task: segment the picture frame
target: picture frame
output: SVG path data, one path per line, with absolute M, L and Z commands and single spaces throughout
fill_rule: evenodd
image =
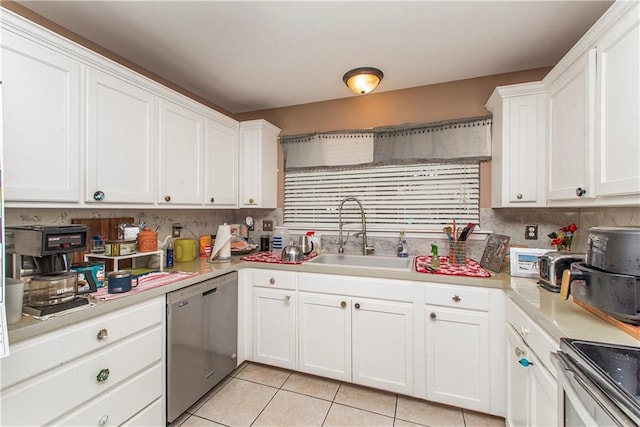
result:
M 539 278 L 539 257 L 544 254 L 550 251 L 549 249 L 527 248 L 510 248 L 510 276 L 534 278 Z
M 503 262 L 509 247 L 510 236 L 496 234 L 494 232 L 488 236 L 487 241 L 480 263 L 481 266 L 496 273 L 500 272 Z

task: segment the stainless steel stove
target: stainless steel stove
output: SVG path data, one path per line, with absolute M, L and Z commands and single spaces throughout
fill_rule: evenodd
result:
M 552 355 L 552 359 L 558 370 L 560 401 L 560 411 L 559 418 L 563 425 L 634 426 L 640 425 L 640 347 L 617 345 L 590 341 L 562 338 L 560 342 L 560 351 Z

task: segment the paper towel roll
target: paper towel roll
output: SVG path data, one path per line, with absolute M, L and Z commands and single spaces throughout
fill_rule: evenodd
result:
M 221 260 L 226 260 L 231 258 L 231 227 L 225 223 L 219 226 L 217 231 L 215 243 L 211 255 L 211 261 L 216 257 Z

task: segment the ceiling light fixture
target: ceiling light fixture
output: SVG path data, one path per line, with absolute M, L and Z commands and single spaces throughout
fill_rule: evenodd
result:
M 349 71 L 343 75 L 343 82 L 356 94 L 365 94 L 374 90 L 383 78 L 383 72 L 377 68 L 369 67 L 361 67 Z

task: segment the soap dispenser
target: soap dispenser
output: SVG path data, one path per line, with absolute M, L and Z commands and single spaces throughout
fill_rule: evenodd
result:
M 397 248 L 397 256 L 400 257 L 404 257 L 402 258 L 408 257 L 408 245 L 406 240 L 404 236 L 405 231 L 401 229 Z
M 438 254 L 438 246 L 432 243 L 431 248 L 432 257 L 431 259 L 431 263 L 430 267 L 433 269 L 438 269 L 440 266 L 440 262 Z

